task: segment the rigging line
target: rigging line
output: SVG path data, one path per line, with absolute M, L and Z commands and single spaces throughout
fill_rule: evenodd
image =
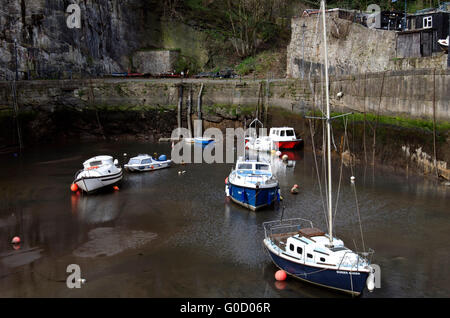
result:
M 309 120 L 310 132 L 312 140 L 313 156 L 314 154 L 315 165 L 319 186 L 320 197 L 321 197 L 324 215 L 325 215 L 325 220 L 328 228 L 328 219 L 326 214 L 326 210 L 325 203 L 323 199 L 323 194 L 320 176 L 319 170 L 317 162 L 317 157 L 315 147 L 314 138 L 314 134 L 312 129 L 311 120 L 312 119 L 307 119 Z
M 339 178 L 339 180 L 337 192 L 335 204 L 335 209 L 333 219 L 335 219 L 337 212 L 338 205 L 340 193 L 341 184 L 343 172 L 343 157 L 341 153 L 340 175 Z M 344 125 L 344 134 L 346 134 L 347 128 L 347 118 L 343 117 Z M 344 137 L 343 144 L 344 142 L 343 149 L 345 149 L 345 139 Z M 333 227 L 333 231 L 334 233 L 334 229 Z
M 360 216 L 359 205 L 356 188 L 356 184 L 352 183 L 351 187 L 353 188 L 354 193 L 355 197 L 356 209 L 358 217 L 358 220 L 361 237 L 363 247 L 363 251 L 365 252 L 365 248 L 364 237 L 362 227 L 361 217 Z M 351 151 L 349 141 L 348 139 L 347 128 L 345 128 L 345 138 L 349 153 L 350 153 L 350 159 L 353 160 L 352 152 Z M 350 163 L 350 167 L 352 175 L 354 175 L 353 163 Z M 347 123 L 345 127 L 347 127 Z
M 356 204 L 356 208 L 358 217 L 360 231 L 362 242 L 363 248 L 363 252 L 365 252 L 365 245 L 363 232 L 362 227 L 361 219 L 360 215 L 358 199 L 357 195 L 356 186 L 355 184 L 352 184 L 352 187 L 354 191 Z

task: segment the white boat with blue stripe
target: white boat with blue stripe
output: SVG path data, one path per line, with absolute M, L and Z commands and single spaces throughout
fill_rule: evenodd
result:
M 280 193 L 278 181 L 272 173 L 271 167 L 269 163 L 264 161 L 250 160 L 244 160 L 243 158 L 239 158 L 234 169 L 226 179 L 225 191 L 227 196 L 231 198 L 231 200 L 249 209 L 254 211 L 271 205 L 275 202 L 280 200 Z
M 139 154 L 139 155 L 130 159 L 128 163 L 124 165 L 124 168 L 129 171 L 150 171 L 157 170 L 170 167 L 172 163 L 171 159 L 167 159 L 166 155 L 161 155 L 156 159 L 147 154 Z

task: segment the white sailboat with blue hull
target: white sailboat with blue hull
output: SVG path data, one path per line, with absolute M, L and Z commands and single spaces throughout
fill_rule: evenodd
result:
M 275 202 L 280 200 L 280 191 L 278 181 L 272 173 L 270 164 L 268 162 L 255 160 L 244 160 L 243 158 L 239 158 L 234 169 L 226 179 L 225 193 L 233 201 L 249 209 L 254 211 L 271 205 Z
M 333 236 L 333 230 L 331 166 L 331 121 L 328 88 L 328 69 L 326 35 L 325 1 L 321 0 L 321 7 L 323 22 L 324 41 L 325 51 L 325 86 L 327 110 L 326 117 L 320 118 L 326 120 L 327 128 L 327 184 L 328 234 L 314 227 L 311 221 L 300 219 L 278 220 L 264 223 L 265 237 L 263 243 L 275 265 L 290 275 L 307 282 L 356 295 L 360 295 L 366 286 L 371 292 L 375 285 L 374 269 L 370 264 L 370 259 L 374 253 L 372 249 L 362 252 L 355 252 L 346 247 L 343 241 Z

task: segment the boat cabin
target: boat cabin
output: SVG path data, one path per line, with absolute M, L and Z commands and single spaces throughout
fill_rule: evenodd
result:
M 114 160 L 113 162 L 113 157 L 109 156 L 98 156 L 96 157 L 91 158 L 83 163 L 83 165 L 85 169 L 89 169 L 94 167 L 98 167 L 106 165 L 112 165 L 117 163 Z
M 289 127 L 281 127 L 277 128 L 271 128 L 270 130 L 269 137 L 282 138 L 289 138 L 296 139 L 296 137 L 294 129 Z
M 269 163 L 257 161 L 255 160 L 249 160 L 247 161 L 238 161 L 236 164 L 236 168 L 235 170 L 240 174 L 271 174 L 271 168 Z

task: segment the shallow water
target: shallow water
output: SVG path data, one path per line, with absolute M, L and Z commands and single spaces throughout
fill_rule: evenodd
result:
M 81 167 L 84 160 L 99 154 L 111 154 L 124 163 L 123 153 L 134 155 L 141 153 L 170 153 L 170 144 L 155 144 L 135 142 L 85 142 L 73 145 L 57 145 L 28 149 L 20 156 L 0 155 L 0 267 L 1 297 L 301 297 L 348 297 L 337 293 L 292 279 L 275 284 L 274 275 L 276 271 L 262 245 L 264 234 L 262 223 L 280 218 L 283 209 L 270 208 L 254 213 L 225 200 L 224 181 L 233 164 L 195 164 L 177 165 L 168 169 L 138 174 L 126 173 L 119 190 L 90 195 L 73 195 L 69 188 L 75 174 Z M 450 297 L 450 207 L 450 188 L 438 184 L 433 180 L 381 168 L 361 167 L 344 167 L 334 233 L 351 248 L 363 249 L 354 192 L 349 180 L 352 174 L 356 176 L 356 187 L 365 248 L 375 249 L 373 262 L 381 266 L 381 288 L 362 297 Z M 283 196 L 284 218 L 302 217 L 312 220 L 316 226 L 325 229 L 324 213 L 312 153 L 300 151 L 295 153 L 295 164 L 292 168 L 278 162 L 276 166 Z M 66 285 L 68 264 L 78 264 L 86 281 L 80 289 L 69 289 Z M 20 249 L 14 250 L 10 242 L 16 234 L 22 238 Z M 335 162 L 334 191 L 338 188 L 340 162 Z M 299 195 L 290 195 L 289 190 L 294 183 L 300 186 Z M 177 171 L 187 171 L 180 176 Z

